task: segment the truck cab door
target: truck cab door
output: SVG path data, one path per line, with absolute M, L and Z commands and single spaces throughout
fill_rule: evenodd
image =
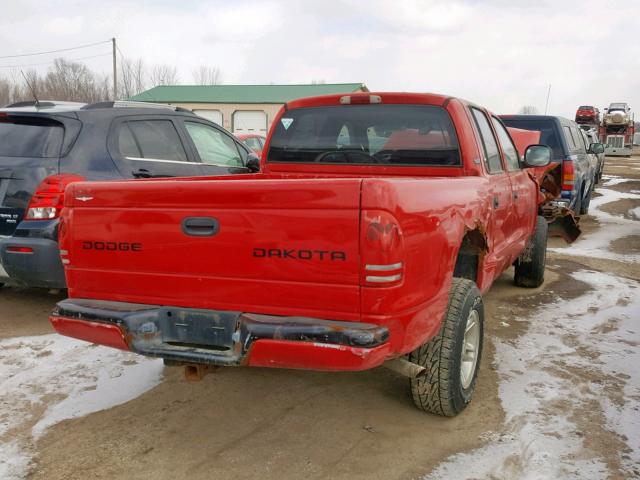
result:
M 523 250 L 535 226 L 537 214 L 537 205 L 538 187 L 526 171 L 521 168 L 520 157 L 516 147 L 502 122 L 497 117 L 492 117 L 493 126 L 496 132 L 503 155 L 512 190 L 511 201 L 514 223 L 510 242 L 514 247 L 516 257 Z
M 471 110 L 480 139 L 485 167 L 488 172 L 489 188 L 489 199 L 491 211 L 490 229 L 488 233 L 489 245 L 489 253 L 486 259 L 487 263 L 495 265 L 496 276 L 512 264 L 514 252 L 513 238 L 517 228 L 517 222 L 512 205 L 512 190 L 511 181 L 503 166 L 501 155 L 497 140 L 486 113 L 472 106 Z

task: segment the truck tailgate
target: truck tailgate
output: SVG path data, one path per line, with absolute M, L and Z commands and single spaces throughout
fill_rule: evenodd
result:
M 163 180 L 77 183 L 69 186 L 66 193 L 60 242 L 71 297 L 286 315 L 303 314 L 294 307 L 304 306 L 304 315 L 348 320 L 357 319 L 359 312 L 359 211 L 361 182 L 357 179 L 254 179 L 244 180 Z

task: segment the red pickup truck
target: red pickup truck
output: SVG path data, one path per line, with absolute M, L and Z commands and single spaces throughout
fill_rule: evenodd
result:
M 503 123 L 484 108 L 441 94 L 365 93 L 308 98 L 287 103 L 278 114 L 266 142 L 260 174 L 239 176 L 73 183 L 66 190 L 59 242 L 71 298 L 60 302 L 49 319 L 60 334 L 164 359 L 168 365 L 185 365 L 188 372 L 200 373 L 206 365 L 236 365 L 344 371 L 362 370 L 385 365 L 410 377 L 413 399 L 420 409 L 452 417 L 466 407 L 474 390 L 482 349 L 484 313 L 481 295 L 504 270 L 515 264 L 515 284 L 535 288 L 543 282 L 548 223 L 539 214 L 544 199 L 539 184 L 551 156 L 548 146 L 531 145 L 522 160 Z

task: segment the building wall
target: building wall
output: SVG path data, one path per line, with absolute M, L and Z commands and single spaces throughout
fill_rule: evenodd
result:
M 239 110 L 252 111 L 264 111 L 267 115 L 267 128 L 270 128 L 272 122 L 275 116 L 282 106 L 284 104 L 227 104 L 205 103 L 172 103 L 170 104 L 193 110 L 204 110 L 209 109 L 221 111 L 223 116 L 223 125 L 225 129 L 232 131 L 232 116 L 234 112 Z

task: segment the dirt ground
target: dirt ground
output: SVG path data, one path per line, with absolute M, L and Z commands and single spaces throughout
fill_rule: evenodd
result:
M 478 387 L 472 404 L 459 417 L 447 419 L 419 412 L 410 401 L 408 381 L 383 368 L 361 373 L 332 374 L 264 369 L 220 369 L 198 383 L 185 383 L 181 369 L 165 367 L 162 381 L 151 390 L 119 406 L 55 424 L 38 440 L 28 439 L 34 420 L 25 421 L 0 437 L 0 444 L 20 438 L 32 461 L 26 470 L 29 479 L 260 479 L 388 479 L 435 478 L 520 478 L 528 460 L 522 455 L 505 455 L 498 470 L 448 474 L 433 470 L 454 454 L 480 452 L 487 446 L 524 433 L 506 409 L 504 389 L 510 378 L 501 371 L 497 350 L 516 345 L 533 326 L 535 313 L 559 299 L 570 301 L 593 289 L 593 285 L 569 274 L 581 271 L 604 272 L 626 280 L 640 281 L 640 265 L 623 257 L 639 253 L 640 231 L 635 234 L 613 240 L 610 258 L 569 254 L 561 241 L 551 240 L 545 284 L 540 289 L 524 290 L 512 286 L 512 270 L 503 274 L 485 298 L 486 313 L 485 346 Z M 630 478 L 639 473 L 625 463 L 624 455 L 631 459 L 638 453 L 634 444 L 607 422 L 602 409 L 586 400 L 579 405 L 569 403 L 561 394 L 545 407 L 544 416 L 562 412 L 573 424 L 571 432 L 580 443 L 577 456 L 568 463 L 596 460 L 607 469 L 600 478 Z M 53 333 L 46 316 L 60 296 L 38 291 L 3 288 L 0 292 L 0 339 Z M 619 392 L 624 382 L 622 377 L 605 377 L 568 357 L 560 357 L 554 367 L 547 367 L 550 375 L 576 383 L 607 385 Z M 605 173 L 633 180 L 610 187 L 619 193 L 637 191 L 640 181 L 639 156 L 632 159 L 608 159 Z M 580 220 L 585 235 L 594 235 L 606 228 L 601 218 L 589 215 Z M 638 204 L 637 200 L 623 200 L 602 210 L 632 220 L 627 212 Z M 37 418 L 55 398 L 25 407 L 24 418 Z M 576 340 L 572 348 L 584 360 L 594 353 Z M 570 334 L 562 338 L 565 346 L 573 341 Z M 625 398 L 612 396 L 610 401 L 625 403 Z M 3 406 L 0 391 L 0 420 Z

